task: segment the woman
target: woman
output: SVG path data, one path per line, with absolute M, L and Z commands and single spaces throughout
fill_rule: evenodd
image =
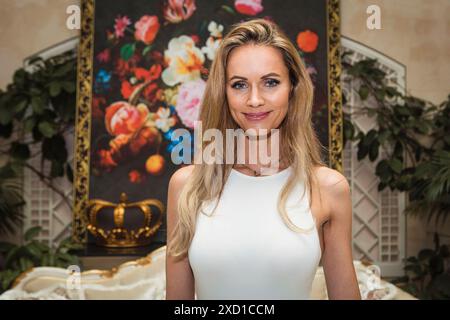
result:
M 294 46 L 278 26 L 261 18 L 236 24 L 220 44 L 211 68 L 200 112 L 202 132 L 215 127 L 225 135 L 225 129 L 256 130 L 256 135 L 246 135 L 246 143 L 239 147 L 244 148 L 245 160 L 243 164 L 200 163 L 183 167 L 175 172 L 169 181 L 167 212 L 168 244 L 166 264 L 166 299 L 309 299 L 313 279 L 320 260 L 323 264 L 329 299 L 361 299 L 352 259 L 351 238 L 351 203 L 349 185 L 343 175 L 324 166 L 320 159 L 320 144 L 314 133 L 311 122 L 313 86 L 305 67 Z M 260 176 L 267 163 L 250 163 L 250 141 L 256 137 L 259 147 L 270 144 L 272 140 L 261 138 L 263 130 L 279 129 L 279 157 L 272 162 L 279 164 L 275 173 Z

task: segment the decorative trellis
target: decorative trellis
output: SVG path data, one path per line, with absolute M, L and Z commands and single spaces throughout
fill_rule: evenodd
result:
M 62 239 L 71 236 L 72 209 L 60 195 L 52 190 L 43 183 L 36 174 L 25 168 L 24 173 L 24 197 L 27 203 L 24 209 L 25 218 L 23 230 L 24 231 L 33 226 L 41 226 L 42 230 L 36 238 L 52 246 L 56 246 Z M 33 66 L 27 62 L 37 56 L 47 59 L 54 56 L 75 48 L 78 42 L 78 37 L 75 37 L 37 53 L 24 61 L 24 67 L 28 70 L 32 70 Z M 63 192 L 70 204 L 73 200 L 72 191 L 72 185 L 66 177 L 54 179 L 53 183 L 57 188 Z M 65 134 L 69 162 L 73 160 L 73 146 L 74 132 L 73 128 Z M 37 156 L 30 160 L 30 164 L 36 168 L 41 168 L 41 158 Z M 30 145 L 31 154 L 38 154 L 41 149 L 41 145 Z M 48 162 L 43 168 L 46 173 L 50 171 Z
M 359 260 L 363 259 L 371 261 L 380 267 L 382 277 L 397 276 L 403 274 L 403 259 L 405 255 L 405 218 L 403 212 L 405 205 L 405 194 L 385 188 L 381 193 L 377 188 L 379 180 L 375 173 L 377 163 L 385 154 L 381 152 L 378 161 L 372 162 L 366 158 L 360 162 L 357 158 L 357 142 L 348 142 L 344 150 L 344 174 L 349 180 L 352 192 L 353 218 L 353 246 L 354 258 Z M 404 92 L 405 86 L 405 67 L 397 62 L 372 49 L 366 47 L 343 36 L 341 44 L 343 49 L 349 53 L 345 58 L 350 62 L 355 62 L 367 58 L 377 59 L 377 66 L 386 73 L 389 85 L 396 87 L 400 92 Z M 361 101 L 355 89 L 359 86 L 344 73 L 343 78 L 343 85 L 342 89 L 349 100 L 344 110 L 352 114 L 352 123 L 365 133 L 376 126 L 375 122 L 365 114 L 358 114 L 358 108 L 364 105 L 369 106 L 374 104 L 374 100 Z
M 27 203 L 24 209 L 25 214 L 24 229 L 26 230 L 30 227 L 41 225 L 42 229 L 37 238 L 51 246 L 55 246 L 63 239 L 70 236 L 71 232 L 70 228 L 72 220 L 72 212 L 71 208 L 66 202 L 61 195 L 50 189 L 46 184 L 42 182 L 38 176 L 29 169 L 25 169 L 24 174 L 24 196 Z M 57 188 L 63 192 L 67 200 L 71 203 L 73 199 L 72 194 L 72 185 L 65 177 L 54 179 L 53 183 Z M 65 137 L 66 142 L 69 153 L 69 161 L 73 161 L 73 130 L 70 130 Z M 40 157 L 35 157 L 29 161 L 33 167 L 40 169 L 41 163 Z M 40 150 L 40 145 L 35 145 L 30 148 L 33 155 Z M 44 172 L 50 172 L 49 164 L 44 164 Z

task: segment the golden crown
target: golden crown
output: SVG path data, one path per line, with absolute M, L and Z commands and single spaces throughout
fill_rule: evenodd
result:
M 88 205 L 89 217 L 89 221 L 87 228 L 95 237 L 98 245 L 109 247 L 135 247 L 149 244 L 153 236 L 161 226 L 165 208 L 162 202 L 156 199 L 149 199 L 137 202 L 128 203 L 127 194 L 123 193 L 120 196 L 120 202 L 117 204 L 98 199 L 94 199 L 90 200 Z M 144 214 L 144 222 L 139 228 L 132 230 L 128 230 L 124 225 L 126 210 L 130 208 L 137 208 Z M 114 226 L 111 230 L 105 230 L 98 226 L 97 216 L 104 208 L 113 208 Z M 159 213 L 153 226 L 151 226 L 153 215 L 151 206 L 158 207 Z M 131 215 L 131 212 L 126 215 Z

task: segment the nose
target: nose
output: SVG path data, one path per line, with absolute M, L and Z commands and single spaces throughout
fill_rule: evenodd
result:
M 264 104 L 264 100 L 256 86 L 255 86 L 251 88 L 247 102 L 248 106 L 253 107 L 258 107 Z

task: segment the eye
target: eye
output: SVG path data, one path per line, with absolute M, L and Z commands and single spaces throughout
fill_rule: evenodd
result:
M 277 86 L 280 82 L 279 80 L 269 78 L 269 80 L 268 78 L 265 82 L 265 85 L 269 87 L 273 87 Z
M 230 86 L 234 89 L 242 89 L 246 88 L 246 84 L 245 83 L 241 81 L 238 81 L 234 83 Z

